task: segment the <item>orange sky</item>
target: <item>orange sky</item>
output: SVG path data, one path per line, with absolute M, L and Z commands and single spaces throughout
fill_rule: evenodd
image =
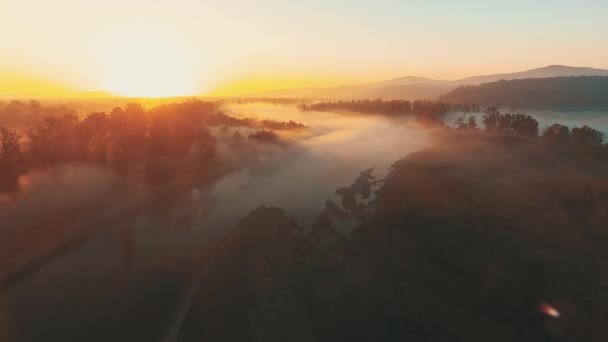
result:
M 534 2 L 519 0 L 504 2 L 473 0 L 459 1 L 437 0 L 332 1 L 310 0 L 303 2 L 237 0 L 228 4 L 224 1 L 168 0 L 145 1 L 141 0 L 0 0 L 0 97 L 25 96 L 62 96 L 72 92 L 105 91 L 127 96 L 228 95 L 290 87 L 322 86 L 380 80 L 410 75 L 447 79 L 476 75 L 518 71 L 554 64 L 608 68 L 608 24 L 608 1 L 539 0 Z

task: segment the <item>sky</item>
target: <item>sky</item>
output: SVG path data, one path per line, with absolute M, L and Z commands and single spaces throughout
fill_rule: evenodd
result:
M 61 95 L 73 92 L 106 91 L 128 96 L 166 96 L 208 94 L 231 95 L 254 91 L 307 86 L 328 86 L 346 83 L 372 81 L 411 75 L 443 79 L 455 79 L 468 76 L 518 71 L 554 64 L 608 68 L 608 0 L 512 0 L 508 1 L 472 0 L 328 1 L 172 0 L 0 0 L 0 96 L 39 95 Z

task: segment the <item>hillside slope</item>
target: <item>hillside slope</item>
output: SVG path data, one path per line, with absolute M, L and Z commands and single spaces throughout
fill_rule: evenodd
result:
M 409 76 L 376 82 L 330 87 L 315 87 L 269 91 L 242 95 L 246 97 L 291 98 L 356 100 L 361 99 L 382 99 L 386 100 L 401 99 L 433 99 L 462 85 L 475 85 L 502 80 L 579 76 L 608 76 L 608 70 L 583 67 L 574 67 L 559 65 L 552 65 L 520 72 L 500 74 L 475 76 L 456 80 L 439 80 L 413 76 Z
M 608 76 L 577 76 L 575 77 L 562 77 L 514 80 L 493 82 L 475 86 L 461 86 L 440 97 L 441 101 L 456 103 L 473 103 L 485 106 L 520 108 L 578 108 L 582 107 L 591 108 L 599 108 L 608 107 Z

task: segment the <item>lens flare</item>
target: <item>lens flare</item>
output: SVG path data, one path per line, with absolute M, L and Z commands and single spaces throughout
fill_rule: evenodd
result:
M 555 318 L 559 318 L 560 316 L 560 312 L 554 307 L 550 304 L 545 302 L 542 302 L 538 307 L 540 312 L 545 314 L 548 316 Z

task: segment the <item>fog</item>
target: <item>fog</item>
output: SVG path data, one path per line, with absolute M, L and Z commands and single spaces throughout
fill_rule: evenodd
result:
M 422 130 L 412 127 L 409 121 L 401 121 L 358 115 L 346 116 L 342 113 L 318 112 L 302 112 L 290 106 L 259 104 L 233 106 L 229 108 L 232 114 L 239 116 L 280 120 L 294 120 L 310 127 L 309 130 L 297 133 L 288 133 L 284 138 L 290 141 L 286 147 L 268 146 L 266 151 L 257 159 L 224 178 L 211 189 L 211 193 L 217 200 L 217 210 L 211 212 L 210 221 L 226 218 L 229 226 L 260 205 L 275 206 L 285 209 L 287 213 L 295 217 L 303 226 L 308 227 L 314 219 L 324 208 L 325 200 L 334 198 L 336 188 L 350 185 L 360 172 L 369 168 L 375 168 L 374 175 L 378 178 L 384 177 L 391 163 L 424 146 L 427 141 L 427 134 Z M 226 209 L 230 211 L 230 216 L 226 217 Z
M 585 285 L 579 270 L 586 270 L 599 252 L 593 243 L 598 235 L 594 229 L 572 229 L 583 221 L 587 227 L 600 226 L 606 218 L 600 204 L 605 192 L 596 176 L 606 172 L 602 163 L 585 155 L 586 147 L 564 148 L 539 138 L 470 129 L 450 130 L 417 126 L 415 119 L 339 112 L 300 111 L 293 105 L 251 103 L 223 105 L 220 124 L 208 124 L 215 155 L 198 168 L 178 170 L 169 181 L 148 182 L 144 173 L 120 173 L 96 163 L 60 162 L 46 169 L 34 168 L 19 176 L 19 192 L 1 198 L 0 215 L 4 244 L 0 250 L 0 329 L 12 335 L 0 337 L 11 342 L 47 340 L 159 340 L 163 336 L 177 337 L 192 309 L 207 304 L 215 315 L 223 309 L 193 299 L 200 289 L 231 289 L 234 280 L 224 279 L 223 260 L 208 268 L 223 240 L 238 241 L 243 230 L 252 235 L 274 222 L 293 222 L 302 238 L 316 248 L 335 238 L 346 257 L 341 265 L 312 252 L 310 268 L 300 265 L 293 272 L 309 275 L 308 282 L 284 290 L 306 289 L 313 284 L 351 284 L 350 274 L 359 274 L 360 279 L 388 279 L 371 273 L 373 269 L 359 268 L 356 254 L 373 256 L 391 252 L 396 260 L 404 249 L 392 243 L 399 237 L 382 233 L 387 226 L 410 228 L 398 231 L 402 243 L 423 248 L 416 253 L 434 260 L 445 255 L 458 262 L 463 254 L 470 257 L 463 265 L 476 268 L 474 278 L 493 280 L 492 268 L 521 266 L 510 258 L 537 259 Z M 468 298 L 485 299 L 456 264 L 449 266 L 413 259 L 403 271 L 420 268 L 414 279 L 422 284 L 403 293 L 409 303 L 436 280 L 436 291 L 456 301 L 446 307 L 456 310 L 461 294 L 452 291 L 445 278 L 453 276 L 463 283 L 453 288 L 469 288 Z M 580 112 L 573 118 L 565 113 L 523 111 L 539 120 L 541 127 L 557 122 L 573 126 L 589 125 L 606 131 L 605 120 L 596 112 Z M 237 265 L 235 279 L 258 281 L 256 272 L 237 271 L 258 267 L 246 255 L 259 253 L 245 240 L 237 252 L 225 247 L 223 257 Z M 378 290 L 371 282 L 359 294 L 342 301 L 344 313 L 359 309 L 371 321 L 378 316 L 370 307 L 358 306 L 353 298 Z M 526 307 L 550 299 L 541 283 L 528 304 L 511 307 L 524 321 L 536 312 Z M 369 185 L 374 184 L 365 171 L 371 169 L 376 180 L 386 180 L 374 204 L 367 206 Z M 553 286 L 556 298 L 576 303 L 579 293 Z M 485 289 L 500 295 L 520 296 L 495 284 Z M 255 210 L 263 206 L 282 208 L 287 219 L 264 221 L 283 211 L 276 209 Z M 340 319 L 328 312 L 314 320 L 340 323 Z M 219 276 L 218 282 L 200 281 L 205 271 Z M 526 285 L 534 280 L 511 273 L 508 277 Z M 274 119 L 278 128 L 271 131 L 258 123 Z M 472 315 L 486 315 L 492 310 L 471 307 Z M 534 256 L 539 246 L 552 251 L 541 257 Z M 228 291 L 225 297 L 248 294 L 247 290 Z M 333 265 L 337 268 L 326 274 L 313 271 Z M 320 297 L 318 308 L 333 307 Z M 458 114 L 450 114 L 445 122 L 455 122 Z M 220 173 L 204 172 L 220 164 Z M 284 258 L 269 251 L 268 260 Z M 373 272 L 393 272 L 378 265 Z M 354 228 L 359 239 L 349 239 Z M 583 274 L 601 274 L 593 269 Z M 550 276 L 562 282 L 560 274 Z M 463 234 L 477 237 L 469 241 Z
M 47 259 L 46 250 L 62 239 L 85 241 L 93 237 L 103 238 L 125 229 L 132 232 L 139 248 L 136 254 L 154 258 L 154 248 L 160 248 L 167 257 L 168 248 L 175 248 L 178 254 L 197 246 L 198 241 L 214 241 L 229 230 L 237 221 L 259 206 L 275 206 L 283 208 L 303 226 L 308 228 L 314 220 L 323 210 L 327 199 L 336 199 L 335 189 L 350 185 L 361 171 L 374 167 L 373 176 L 382 179 L 393 162 L 424 146 L 428 139 L 427 132 L 413 126 L 410 121 L 328 112 L 301 112 L 295 106 L 264 104 L 228 105 L 224 110 L 235 117 L 283 121 L 294 120 L 309 128 L 301 130 L 277 131 L 281 141 L 279 145 L 248 139 L 237 148 L 228 146 L 230 137 L 237 131 L 244 136 L 253 129 L 240 127 L 219 130 L 216 134 L 218 155 L 223 162 L 232 166 L 231 170 L 209 188 L 191 189 L 175 188 L 171 185 L 150 188 L 137 179 L 119 177 L 99 167 L 75 164 L 64 164 L 48 170 L 34 170 L 20 177 L 20 191 L 15 198 L 4 194 L 0 203 L 0 217 L 10 231 L 51 229 L 59 233 L 39 243 L 25 235 L 20 243 L 23 255 L 35 254 L 36 258 Z M 11 270 L 27 264 L 29 257 L 24 257 L 24 261 L 3 268 L 2 274 L 9 274 Z M 113 255 L 99 248 L 99 262 L 107 262 Z M 117 249 L 125 248 L 120 242 L 115 244 Z M 175 246 L 169 247 L 169 241 L 175 240 Z M 8 255 L 13 250 L 5 248 L 4 253 Z
M 229 148 L 229 139 L 237 130 L 246 138 L 251 128 L 226 128 L 217 130 L 217 152 L 220 159 L 233 168 L 209 188 L 185 189 L 171 185 L 151 188 L 137 179 L 119 177 L 99 167 L 75 164 L 59 165 L 50 170 L 35 170 L 20 177 L 20 191 L 16 197 L 5 197 L 0 205 L 3 234 L 8 234 L 20 245 L 2 249 L 10 256 L 14 248 L 20 248 L 20 260 L 11 260 L 0 267 L 2 290 L 0 294 L 0 329 L 17 332 L 8 341 L 81 339 L 84 335 L 90 340 L 107 340 L 114 336 L 144 340 L 162 335 L 180 298 L 210 251 L 235 224 L 253 210 L 263 205 L 281 207 L 307 229 L 324 208 L 326 199 L 335 199 L 335 189 L 350 185 L 362 170 L 375 168 L 374 177 L 383 178 L 394 161 L 423 147 L 428 142 L 428 134 L 407 121 L 323 112 L 300 112 L 295 106 L 260 104 L 228 105 L 224 110 L 232 116 L 283 121 L 294 120 L 309 127 L 305 130 L 277 131 L 281 144 L 275 144 L 244 138 L 240 148 Z M 17 231 L 26 232 L 20 235 L 10 235 Z
M 243 336 L 234 340 L 262 340 L 268 336 L 281 336 L 283 340 L 365 340 L 371 336 L 378 340 L 449 340 L 455 336 L 465 341 L 522 340 L 605 341 L 604 288 L 606 272 L 603 266 L 606 219 L 606 164 L 581 148 L 571 149 L 536 137 L 463 129 L 435 131 L 426 138 L 428 145 L 395 163 L 379 193 L 373 212 L 357 229 L 356 238 L 336 237 L 329 222 L 326 236 L 313 234 L 302 237 L 276 208 L 259 209 L 240 224 L 240 230 L 206 270 L 183 326 L 181 341 L 217 340 L 224 336 Z M 545 318 L 547 305 L 555 306 L 562 316 Z M 311 240 L 314 246 L 303 250 L 293 247 Z
M 293 105 L 253 103 L 224 105 L 216 123 L 201 120 L 215 152 L 195 168 L 167 169 L 171 179 L 157 182 L 147 180 L 146 173 L 113 172 L 105 163 L 59 162 L 47 168 L 32 168 L 18 178 L 19 192 L 0 198 L 0 215 L 4 244 L 0 250 L 0 333 L 0 337 L 10 342 L 49 340 L 159 340 L 186 330 L 185 336 L 196 337 L 209 318 L 190 313 L 203 305 L 211 314 L 210 324 L 224 324 L 222 313 L 242 310 L 251 317 L 250 306 L 264 309 L 268 303 L 240 285 L 256 283 L 273 298 L 275 293 L 294 293 L 314 299 L 318 315 L 309 318 L 319 324 L 342 323 L 318 331 L 340 334 L 356 331 L 347 313 L 360 311 L 372 332 L 386 332 L 384 315 L 374 311 L 395 298 L 387 288 L 401 288 L 400 277 L 409 281 L 398 310 L 409 315 L 427 312 L 428 316 L 409 322 L 427 330 L 426 322 L 439 321 L 446 327 L 458 311 L 470 318 L 458 325 L 462 337 L 475 330 L 481 316 L 495 315 L 493 330 L 516 334 L 517 329 L 503 323 L 500 311 L 508 307 L 524 323 L 536 315 L 535 305 L 555 298 L 575 304 L 581 295 L 567 286 L 575 278 L 583 291 L 593 283 L 592 275 L 604 276 L 594 265 L 601 252 L 596 243 L 605 237 L 597 227 L 605 226 L 605 187 L 598 177 L 605 175 L 606 167 L 597 157 L 602 146 L 562 146 L 540 137 L 469 129 L 423 128 L 413 119 L 339 112 L 300 111 Z M 573 126 L 588 125 L 604 130 L 600 114 L 585 111 L 572 118 L 550 112 L 524 111 L 538 119 L 541 127 L 558 121 Z M 510 271 L 528 267 L 529 259 L 545 270 L 546 282 Z M 455 314 L 437 317 L 428 293 L 429 288 L 449 302 L 442 306 Z M 296 255 L 307 262 L 267 272 L 266 268 Z M 370 170 L 375 179 L 385 180 L 373 204 L 366 207 L 370 188 L 378 188 L 365 170 Z M 173 161 L 187 162 L 198 146 L 189 145 L 188 153 L 174 159 L 161 154 L 163 168 Z M 305 313 L 310 308 L 277 301 L 278 308 Z M 403 261 L 402 276 L 392 277 L 394 270 L 386 258 Z M 201 104 L 190 103 L 175 109 L 181 116 Z M 496 309 L 484 305 L 490 297 L 502 298 Z M 537 322 L 530 331 L 543 337 L 544 328 Z M 274 120 L 274 131 L 258 124 L 265 120 Z M 508 282 L 523 284 L 524 292 L 513 291 Z M 496 280 L 495 270 L 503 268 L 505 283 Z M 289 279 L 265 288 L 266 280 Z M 365 296 L 379 301 L 362 304 L 357 300 Z M 175 143 L 174 135 L 168 135 L 161 145 Z M 174 128 L 169 115 L 161 127 Z M 204 301 L 195 300 L 200 292 L 210 294 Z M 454 122 L 458 114 L 451 114 L 445 122 Z M 400 328 L 401 315 L 392 317 Z M 284 228 L 298 233 L 278 234 Z M 185 124 L 176 133 L 189 132 Z M 357 239 L 348 234 L 355 227 Z M 441 262 L 447 255 L 453 263 Z M 277 244 L 283 248 L 264 250 Z M 149 115 L 163 115 L 162 109 Z
M 541 132 L 545 128 L 553 124 L 558 123 L 566 126 L 571 129 L 575 127 L 580 127 L 586 125 L 605 133 L 608 134 L 608 111 L 604 110 L 551 110 L 529 109 L 512 110 L 506 109 L 499 109 L 504 113 L 510 112 L 521 113 L 531 116 L 539 122 L 539 128 Z M 447 124 L 453 124 L 463 113 L 452 112 L 447 116 L 445 120 Z M 478 113 L 472 113 L 466 115 L 475 115 L 478 119 L 478 123 L 481 123 L 481 119 L 484 113 L 480 112 Z
M 547 126 L 549 126 L 555 123 L 559 123 L 568 127 L 571 129 L 574 127 L 579 127 L 586 125 L 608 134 L 608 111 L 583 110 L 573 111 L 565 111 L 534 110 L 529 113 L 539 122 L 539 126 L 541 129 Z

